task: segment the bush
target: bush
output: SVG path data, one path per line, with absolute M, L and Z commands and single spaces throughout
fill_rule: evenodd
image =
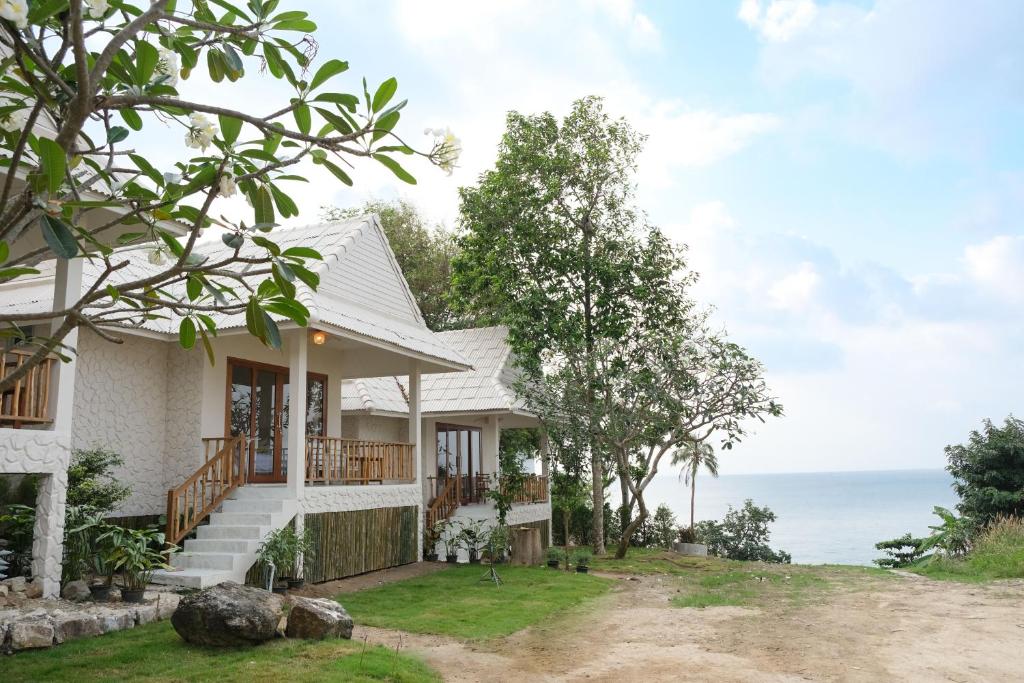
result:
M 68 484 L 67 505 L 87 507 L 100 513 L 109 513 L 113 511 L 130 496 L 130 487 L 117 481 L 113 472 L 114 468 L 124 464 L 123 458 L 119 454 L 100 448 L 82 449 L 73 451 L 68 471 Z
M 746 561 L 761 561 L 775 563 L 791 563 L 791 556 L 785 551 L 774 551 L 768 545 L 770 534 L 767 526 L 778 518 L 768 507 L 756 507 L 751 499 L 747 499 L 741 509 L 737 510 L 730 506 L 722 522 L 702 521 L 696 525 L 697 541 L 707 545 L 709 553 L 723 558 Z
M 947 446 L 945 450 L 949 462 L 947 469 L 954 477 L 954 488 L 962 501 L 957 507 L 961 514 L 972 519 L 979 529 L 1000 517 L 1019 517 L 1024 515 L 1024 421 L 1009 416 L 1002 427 L 995 426 L 990 420 L 986 420 L 981 431 L 972 431 L 966 445 Z
M 996 519 L 981 530 L 976 537 L 971 551 L 962 559 L 946 556 L 937 557 L 921 568 L 921 572 L 928 575 L 969 580 L 982 580 L 1016 578 L 1024 578 L 1024 520 L 1018 517 L 1007 517 Z
M 882 541 L 875 544 L 875 548 L 887 552 L 887 557 L 875 559 L 875 564 L 885 568 L 898 568 L 908 566 L 916 562 L 923 556 L 924 552 L 921 548 L 924 539 L 913 537 L 909 532 L 903 536 L 893 539 Z

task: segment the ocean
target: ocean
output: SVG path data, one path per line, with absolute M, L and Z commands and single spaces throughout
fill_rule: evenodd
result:
M 729 505 L 739 508 L 748 497 L 757 505 L 770 507 L 779 519 L 770 527 L 772 548 L 789 551 L 795 563 L 815 564 L 830 563 L 869 565 L 882 554 L 873 547 L 876 542 L 908 533 L 927 536 L 929 526 L 938 522 L 931 509 L 937 505 L 953 509 L 958 499 L 951 488 L 952 478 L 943 470 L 884 471 L 733 475 L 723 475 L 716 479 L 701 471 L 697 478 L 696 519 L 722 519 Z M 680 524 L 689 523 L 689 489 L 675 475 L 658 475 L 648 488 L 644 496 L 652 513 L 658 504 L 665 503 L 674 511 Z

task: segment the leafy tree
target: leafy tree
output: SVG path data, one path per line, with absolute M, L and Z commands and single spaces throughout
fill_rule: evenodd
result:
M 369 213 L 376 213 L 380 218 L 382 226 L 397 260 L 429 328 L 436 331 L 464 327 L 468 321 L 453 311 L 450 305 L 450 292 L 452 276 L 452 262 L 458 251 L 454 236 L 440 224 L 431 226 L 414 205 L 402 199 L 392 201 L 372 200 L 357 208 L 322 207 L 321 214 L 325 220 L 341 220 Z
M 960 498 L 957 508 L 962 515 L 970 518 L 977 527 L 982 527 L 1001 516 L 1024 516 L 1024 422 L 1012 416 L 1007 417 L 1002 427 L 996 426 L 989 420 L 985 420 L 981 431 L 972 431 L 967 444 L 947 446 L 945 452 L 948 459 L 947 469 L 954 478 L 953 486 Z
M 687 442 L 673 454 L 672 465 L 684 465 L 680 476 L 684 479 L 684 483 L 689 484 L 691 491 L 690 510 L 691 514 L 690 527 L 693 531 L 695 524 L 695 496 L 696 478 L 702 466 L 712 477 L 718 478 L 719 472 L 719 464 L 713 447 L 706 443 Z
M 101 448 L 74 450 L 68 472 L 67 506 L 85 507 L 100 513 L 111 513 L 132 493 L 130 487 L 115 478 L 114 468 L 123 464 L 125 460 L 119 455 Z
M 949 510 L 940 506 L 934 506 L 933 513 L 941 519 L 942 524 L 930 526 L 932 534 L 919 543 L 918 548 L 921 552 L 925 552 L 933 548 L 937 548 L 945 554 L 951 556 L 964 556 L 971 547 L 971 537 L 975 529 L 973 522 L 968 517 L 957 517 Z
M 461 189 L 461 251 L 453 261 L 455 301 L 460 309 L 508 325 L 511 344 L 530 375 L 537 379 L 544 365 L 568 360 L 582 368 L 584 395 L 592 405 L 598 392 L 597 346 L 604 340 L 617 340 L 629 326 L 635 259 L 635 234 L 643 225 L 643 216 L 632 206 L 632 176 L 643 139 L 622 119 L 614 120 L 604 112 L 602 99 L 591 97 L 575 102 L 571 113 L 560 123 L 550 112 L 531 116 L 511 111 L 494 168 L 482 174 L 476 186 Z M 604 551 L 604 456 L 593 429 L 583 430 L 591 436 L 585 444 L 591 479 L 593 545 L 598 554 Z
M 164 316 L 171 310 L 183 317 L 178 336 L 187 349 L 200 340 L 210 354 L 216 314 L 245 313 L 248 330 L 272 348 L 281 344 L 273 313 L 305 326 L 309 314 L 295 294 L 299 283 L 315 290 L 319 280 L 307 262 L 320 256 L 307 247 L 280 248 L 268 236 L 279 218 L 295 217 L 300 210 L 285 190 L 288 181 L 305 180 L 295 172 L 310 162 L 325 168 L 344 184 L 353 183 L 346 169 L 357 157 L 379 162 L 404 182 L 416 182 L 394 157 L 417 154 L 449 170 L 459 155 L 458 139 L 442 131 L 428 153 L 416 152 L 393 133 L 406 101 L 396 101 L 397 81 L 391 77 L 372 90 L 364 82 L 356 94 L 331 90 L 328 84 L 349 66 L 334 58 L 315 65 L 315 25 L 303 11 L 277 12 L 279 0 L 250 0 L 243 6 L 226 0 L 182 2 L 155 0 L 147 4 L 79 0 L 26 3 L 14 0 L 0 23 L 0 138 L 6 172 L 0 180 L 0 281 L 32 276 L 41 260 L 85 255 L 102 265 L 98 279 L 84 294 L 53 311 L 31 316 L 53 321 L 48 335 L 28 336 L 23 314 L 0 314 L 0 332 L 38 348 L 24 364 L 0 380 L 3 392 L 52 352 L 62 352 L 67 334 L 82 325 L 115 342 L 102 326 Z M 215 83 L 234 82 L 254 73 L 287 82 L 294 92 L 288 103 L 271 104 L 261 113 L 186 98 L 177 88 L 197 68 L 205 68 Z M 159 164 L 135 132 L 156 124 L 180 132 L 186 153 L 173 165 Z M 218 216 L 219 198 L 242 194 L 252 206 L 252 215 L 244 222 Z M 155 269 L 114 282 L 111 275 L 127 266 L 145 244 Z M 226 248 L 213 255 L 202 255 L 196 244 L 203 228 L 216 228 Z
M 776 515 L 767 507 L 756 507 L 751 499 L 747 499 L 741 509 L 737 510 L 730 506 L 722 522 L 706 520 L 697 524 L 696 531 L 699 542 L 706 544 L 711 554 L 728 559 L 747 561 L 760 561 L 776 563 L 791 563 L 791 556 L 784 551 L 775 551 L 768 544 L 770 533 L 768 528 L 769 524 L 776 521 Z
M 660 504 L 655 511 L 652 522 L 654 540 L 657 546 L 663 548 L 672 548 L 677 532 L 678 523 L 674 514 L 670 508 L 664 504 Z

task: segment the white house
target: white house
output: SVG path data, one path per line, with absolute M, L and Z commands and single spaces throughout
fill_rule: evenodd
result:
M 316 265 L 322 281 L 316 293 L 300 287 L 300 296 L 311 314 L 308 330 L 282 321 L 283 348 L 269 350 L 246 332 L 242 315 L 219 317 L 212 366 L 201 349 L 183 350 L 177 343 L 178 318 L 151 320 L 113 330 L 124 342 L 116 345 L 84 328 L 73 341 L 78 353 L 72 363 L 51 362 L 0 398 L 0 474 L 33 472 L 46 475 L 38 501 L 33 574 L 43 578 L 47 595 L 58 592 L 68 453 L 72 447 L 105 447 L 122 455 L 127 463 L 117 476 L 132 487 L 132 494 L 118 515 L 167 515 L 169 540 L 185 544 L 171 559 L 176 569 L 156 577 L 161 582 L 199 587 L 243 578 L 254 562 L 256 548 L 265 534 L 292 521 L 313 531 L 320 551 L 307 568 L 307 579 L 323 580 L 420 559 L 426 486 L 421 452 L 434 452 L 434 434 L 425 435 L 420 405 L 421 384 L 436 373 L 468 371 L 472 365 L 446 338 L 427 329 L 375 216 L 338 223 L 275 231 L 272 238 L 284 248 L 297 244 L 317 249 L 325 259 Z M 0 286 L 0 312 L 30 314 L 73 300 L 97 278 L 98 266 L 78 259 L 43 264 L 42 274 Z M 343 381 L 402 376 L 406 401 L 401 416 L 393 417 L 386 438 L 343 429 L 339 401 Z M 134 252 L 130 266 L 114 273 L 117 279 L 136 278 L 152 270 L 144 252 Z M 23 352 L 13 348 L 3 352 L 2 368 L 16 366 Z M 212 252 L 226 248 L 217 241 L 198 248 Z
M 504 327 L 488 327 L 437 333 L 436 338 L 458 352 L 474 366 L 471 371 L 433 375 L 422 379 L 420 407 L 424 448 L 422 452 L 422 498 L 428 529 L 439 520 L 483 519 L 485 528 L 496 521 L 496 509 L 485 493 L 502 482 L 498 458 L 501 429 L 540 427 L 539 421 L 517 397 L 514 387 L 517 371 Z M 358 438 L 387 440 L 395 438 L 405 427 L 411 413 L 412 394 L 406 377 L 375 377 L 343 381 L 341 402 L 343 431 Z M 545 546 L 550 538 L 551 505 L 548 490 L 547 458 L 541 457 L 541 473 L 529 472 L 506 521 L 512 526 L 535 525 L 541 528 Z M 527 471 L 536 466 L 529 461 Z M 546 450 L 542 436 L 541 450 Z

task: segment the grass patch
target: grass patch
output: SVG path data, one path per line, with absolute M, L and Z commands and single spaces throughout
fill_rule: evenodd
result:
M 497 570 L 504 583 L 500 587 L 481 579 L 486 567 L 461 565 L 430 574 L 359 592 L 340 595 L 338 599 L 358 623 L 413 632 L 446 635 L 469 639 L 483 639 L 507 635 L 532 625 L 548 617 L 605 593 L 613 582 L 607 579 L 577 573 L 525 567 L 501 566 Z
M 3 658 L 3 682 L 121 682 L 208 681 L 220 683 L 268 681 L 316 681 L 433 683 L 442 679 L 419 659 L 380 647 L 364 647 L 363 643 L 340 640 L 315 642 L 294 640 L 276 640 L 253 648 L 225 649 L 202 648 L 187 644 L 175 633 L 167 621 L 97 637 L 70 642 L 48 650 L 30 651 Z
M 611 556 L 596 558 L 592 564 L 595 570 L 615 573 L 668 576 L 678 583 L 680 593 L 672 599 L 672 604 L 679 607 L 746 606 L 799 606 L 818 593 L 839 586 L 861 586 L 865 578 L 890 576 L 885 572 L 874 568 L 836 565 L 792 565 L 734 561 L 711 557 L 688 557 L 664 550 L 650 549 L 631 549 L 625 558 L 618 560 Z
M 1024 578 L 1024 521 L 1014 518 L 1006 518 L 994 522 L 980 535 L 969 554 L 960 560 L 943 556 L 932 556 L 907 569 L 934 579 L 977 583 L 1001 579 Z

